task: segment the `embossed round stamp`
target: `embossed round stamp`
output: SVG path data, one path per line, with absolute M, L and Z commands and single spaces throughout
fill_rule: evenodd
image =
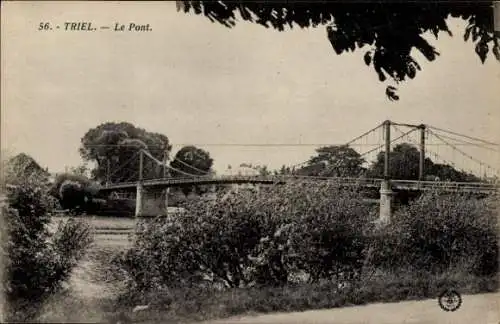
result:
M 439 306 L 445 311 L 452 312 L 457 310 L 461 307 L 462 303 L 462 299 L 460 294 L 456 291 L 450 289 L 445 291 L 439 296 L 438 303 L 439 301 Z

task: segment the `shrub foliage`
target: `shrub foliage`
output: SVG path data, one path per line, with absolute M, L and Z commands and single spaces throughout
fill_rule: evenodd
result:
M 92 209 L 92 202 L 99 190 L 99 185 L 82 175 L 66 173 L 64 173 L 57 176 L 50 188 L 50 194 L 58 200 L 62 208 L 78 213 Z
M 226 288 L 262 285 L 282 286 L 299 279 L 313 282 L 347 275 L 351 277 L 359 275 L 362 269 L 366 240 L 363 232 L 372 208 L 356 198 L 356 193 L 334 185 L 315 183 L 277 186 L 256 191 L 247 190 L 222 194 L 210 202 L 202 201 L 189 203 L 186 214 L 170 219 L 160 218 L 139 227 L 134 247 L 123 256 L 122 263 L 136 290 L 143 291 L 160 287 L 173 287 L 204 284 Z
M 435 273 L 441 273 L 451 270 L 461 269 L 479 276 L 496 274 L 498 270 L 497 204 L 493 197 L 479 198 L 470 195 L 458 194 L 443 194 L 432 192 L 421 196 L 410 205 L 402 207 L 395 215 L 392 223 L 377 234 L 374 241 L 375 251 L 373 262 L 379 267 L 390 270 L 409 268 Z
M 15 186 L 9 188 L 7 196 L 7 206 L 3 206 L 4 230 L 6 237 L 3 241 L 2 257 L 4 265 L 4 273 L 3 288 L 7 302 L 7 313 L 13 320 L 25 320 L 33 318 L 46 298 L 62 288 L 62 284 L 66 281 L 87 247 L 92 242 L 88 226 L 74 220 L 60 223 L 58 228 L 51 232 L 49 227 L 51 219 L 50 212 L 54 205 L 45 183 L 39 181 L 35 178 L 26 178 Z
M 481 199 L 463 195 L 446 195 L 435 193 L 427 193 L 397 211 L 391 224 L 381 229 L 371 225 L 379 212 L 377 206 L 365 204 L 356 190 L 343 188 L 328 183 L 302 183 L 263 188 L 259 191 L 244 190 L 239 192 L 222 193 L 212 201 L 189 202 L 185 214 L 169 218 L 160 218 L 142 223 L 137 229 L 134 247 L 121 256 L 119 262 L 129 279 L 130 292 L 143 293 L 156 290 L 192 287 L 229 288 L 260 286 L 289 286 L 299 282 L 319 283 L 329 281 L 336 284 L 350 282 L 362 284 L 371 274 L 414 270 L 438 275 L 455 271 L 480 276 L 489 276 L 496 273 L 498 252 L 495 207 L 493 199 Z

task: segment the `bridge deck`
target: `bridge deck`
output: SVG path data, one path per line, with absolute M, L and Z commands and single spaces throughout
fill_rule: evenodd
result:
M 142 181 L 144 187 L 153 188 L 163 188 L 190 185 L 236 184 L 281 184 L 293 181 L 326 181 L 344 186 L 358 186 L 365 187 L 380 188 L 382 179 L 368 178 L 336 178 L 326 177 L 278 176 L 269 177 L 259 176 L 228 176 L 210 177 L 206 177 L 166 178 L 147 180 Z M 411 190 L 436 190 L 452 192 L 469 192 L 490 193 L 497 192 L 500 187 L 498 184 L 484 183 L 456 182 L 424 181 L 402 180 L 391 180 L 391 184 L 394 189 Z M 107 185 L 101 188 L 100 192 L 108 192 L 120 190 L 132 190 L 136 188 L 138 182 L 128 182 Z

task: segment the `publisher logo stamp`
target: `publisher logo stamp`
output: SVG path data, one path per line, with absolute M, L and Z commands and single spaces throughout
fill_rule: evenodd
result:
M 457 291 L 453 290 L 446 290 L 440 295 L 438 300 L 439 304 L 440 307 L 445 311 L 449 312 L 453 312 L 457 310 L 461 307 L 462 303 L 462 299 L 460 294 Z

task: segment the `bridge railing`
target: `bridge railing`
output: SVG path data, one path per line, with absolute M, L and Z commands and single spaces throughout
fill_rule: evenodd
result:
M 341 177 L 302 176 L 296 175 L 272 176 L 247 175 L 223 175 L 219 176 L 207 176 L 185 177 L 172 178 L 170 177 L 143 180 L 143 184 L 148 184 L 161 182 L 178 183 L 182 183 L 188 181 L 222 181 L 226 180 L 231 181 L 239 181 L 237 180 L 246 181 L 274 181 L 276 182 L 294 180 L 329 181 L 347 183 L 360 183 L 364 184 L 379 183 L 383 179 L 369 178 Z M 137 180 L 132 182 L 123 182 L 111 184 L 108 186 L 123 185 L 128 185 L 137 184 Z
M 452 182 L 430 181 L 403 180 L 392 180 L 391 182 L 393 186 L 400 187 L 406 187 L 418 189 L 443 189 L 455 191 L 462 190 L 475 190 L 494 191 L 499 189 L 499 186 L 497 184 L 474 182 Z
M 220 176 L 205 176 L 172 178 L 162 178 L 146 180 L 142 181 L 144 185 L 162 185 L 167 184 L 171 185 L 189 183 L 189 184 L 219 182 L 260 182 L 279 183 L 296 180 L 301 181 L 326 181 L 343 185 L 362 186 L 379 187 L 383 179 L 377 178 L 331 177 L 323 177 L 291 175 L 268 176 L 252 175 L 224 175 Z M 496 191 L 500 189 L 499 185 L 495 184 L 478 182 L 451 182 L 429 181 L 407 180 L 397 180 L 391 180 L 392 188 L 398 188 L 419 189 L 424 190 L 439 189 L 453 191 L 465 190 L 474 191 Z M 103 189 L 110 188 L 118 188 L 131 187 L 135 186 L 138 182 L 124 182 L 102 187 Z

